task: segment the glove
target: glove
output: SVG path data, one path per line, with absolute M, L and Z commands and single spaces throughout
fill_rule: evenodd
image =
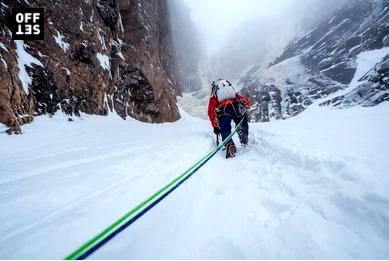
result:
M 218 127 L 214 127 L 214 132 L 217 136 L 218 135 L 220 134 L 220 128 Z
M 250 110 L 250 106 L 249 105 L 245 105 L 245 110 L 247 115 L 248 114 Z

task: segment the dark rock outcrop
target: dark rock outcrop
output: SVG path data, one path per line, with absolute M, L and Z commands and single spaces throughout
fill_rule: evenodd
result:
M 0 6 L 1 11 L 0 24 L 0 122 L 9 126 L 9 132 L 21 133 L 21 124 L 31 122 L 34 116 L 47 113 L 52 114 L 59 110 L 69 115 L 79 116 L 81 113 L 105 115 L 115 111 L 123 118 L 129 116 L 142 121 L 153 122 L 175 121 L 180 117 L 175 98 L 181 93 L 178 83 L 176 65 L 173 54 L 172 38 L 166 1 L 152 0 L 148 1 L 134 0 L 100 0 L 78 1 L 65 0 L 60 2 L 52 0 L 16 1 L 9 1 Z M 16 42 L 12 41 L 7 20 L 11 13 L 11 7 L 45 7 L 45 41 Z M 24 52 L 31 61 L 27 61 L 20 55 Z
M 282 102 L 281 91 L 273 85 L 264 85 L 260 83 L 251 83 L 251 85 L 246 88 L 242 90 L 242 94 L 247 97 L 252 101 L 254 101 L 251 110 L 251 117 L 254 121 L 267 122 L 272 118 L 277 119 L 283 119 L 281 100 Z
M 32 92 L 34 100 L 35 110 L 37 115 L 47 114 L 54 114 L 60 107 L 60 102 L 61 102 L 57 87 L 54 81 L 49 72 L 40 66 L 33 64 L 31 68 L 27 69 L 29 70 L 32 81 L 30 88 Z
M 93 57 L 95 54 L 95 52 L 91 46 L 87 46 L 86 44 L 79 44 L 79 46 L 75 48 L 74 54 L 73 55 L 73 59 L 74 59 L 76 64 L 79 65 L 79 63 L 83 63 L 89 65 L 93 64 L 93 60 L 92 62 Z

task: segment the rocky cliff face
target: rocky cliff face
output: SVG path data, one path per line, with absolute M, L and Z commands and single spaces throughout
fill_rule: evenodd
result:
M 253 104 L 251 112 L 252 118 L 256 121 L 266 122 L 271 120 L 284 119 L 298 115 L 309 106 L 317 99 L 325 97 L 339 90 L 346 88 L 346 85 L 341 84 L 318 72 L 312 70 L 303 65 L 299 56 L 285 60 L 263 71 L 254 72 L 250 77 L 241 79 L 243 86 L 245 86 L 241 91 L 243 95 L 249 97 Z
M 356 59 L 361 52 L 383 48 L 389 45 L 389 0 L 355 0 L 339 11 L 330 19 L 321 24 L 303 37 L 290 44 L 279 58 L 266 70 L 260 71 L 255 67 L 239 80 L 244 87 L 243 92 L 254 100 L 254 106 L 253 112 L 254 118 L 260 121 L 267 121 L 272 119 L 285 118 L 296 115 L 302 111 L 316 99 L 325 97 L 341 89 L 351 90 L 349 92 L 321 104 L 345 107 L 357 104 L 366 105 L 375 105 L 388 99 L 388 90 L 386 62 L 386 58 L 361 80 L 366 81 L 356 88 L 347 88 L 356 73 Z
M 321 72 L 332 79 L 342 83 L 347 84 L 352 80 L 356 69 L 355 64 L 355 58 L 360 52 L 370 50 L 383 48 L 384 44 L 384 39 L 389 33 L 389 1 L 385 0 L 356 0 L 338 12 L 328 21 L 320 25 L 302 38 L 290 45 L 286 50 L 274 63 L 278 63 L 286 59 L 297 55 L 301 55 L 301 61 L 308 67 Z
M 352 90 L 344 94 L 331 99 L 320 104 L 321 105 L 331 105 L 335 107 L 342 108 L 346 108 L 357 104 L 363 106 L 374 106 L 381 103 L 385 101 L 389 101 L 389 53 L 373 68 L 360 79 L 362 83 Z
M 152 122 L 174 121 L 180 118 L 175 98 L 181 92 L 177 82 L 176 66 L 174 61 L 168 11 L 165 1 L 153 0 L 148 1 L 134 0 L 92 0 L 78 1 L 30 0 L 28 1 L 6 1 L 1 5 L 0 32 L 0 121 L 10 127 L 9 132 L 21 133 L 21 125 L 32 121 L 34 116 L 61 111 L 71 116 L 82 113 L 102 115 L 117 113 L 123 118 L 129 116 L 142 121 Z M 11 14 L 11 7 L 45 7 L 45 41 L 12 41 L 7 19 Z

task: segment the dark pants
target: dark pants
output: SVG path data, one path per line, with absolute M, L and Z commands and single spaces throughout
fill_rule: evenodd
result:
M 241 130 L 244 135 L 248 136 L 248 134 L 249 130 L 247 117 L 243 116 L 239 114 L 239 108 L 237 103 L 233 103 L 235 104 L 228 104 L 221 108 L 219 109 L 221 109 L 220 113 L 218 117 L 220 130 L 223 141 L 231 134 L 231 121 L 235 121 L 235 125 L 239 124 L 239 123 L 242 119 L 244 117 L 244 119 L 241 126 Z M 229 144 L 234 144 L 233 140 L 231 138 L 227 143 L 226 145 Z

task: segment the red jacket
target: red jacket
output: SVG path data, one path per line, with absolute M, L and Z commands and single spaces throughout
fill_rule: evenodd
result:
M 223 101 L 220 104 L 218 101 L 216 97 L 212 95 L 210 98 L 208 108 L 208 115 L 212 125 L 213 128 L 218 127 L 218 121 L 216 111 L 215 111 L 220 105 L 223 106 L 229 103 L 233 103 L 231 99 Z M 245 97 L 236 93 L 236 98 L 242 101 L 245 105 L 250 106 L 251 104 L 249 100 Z

